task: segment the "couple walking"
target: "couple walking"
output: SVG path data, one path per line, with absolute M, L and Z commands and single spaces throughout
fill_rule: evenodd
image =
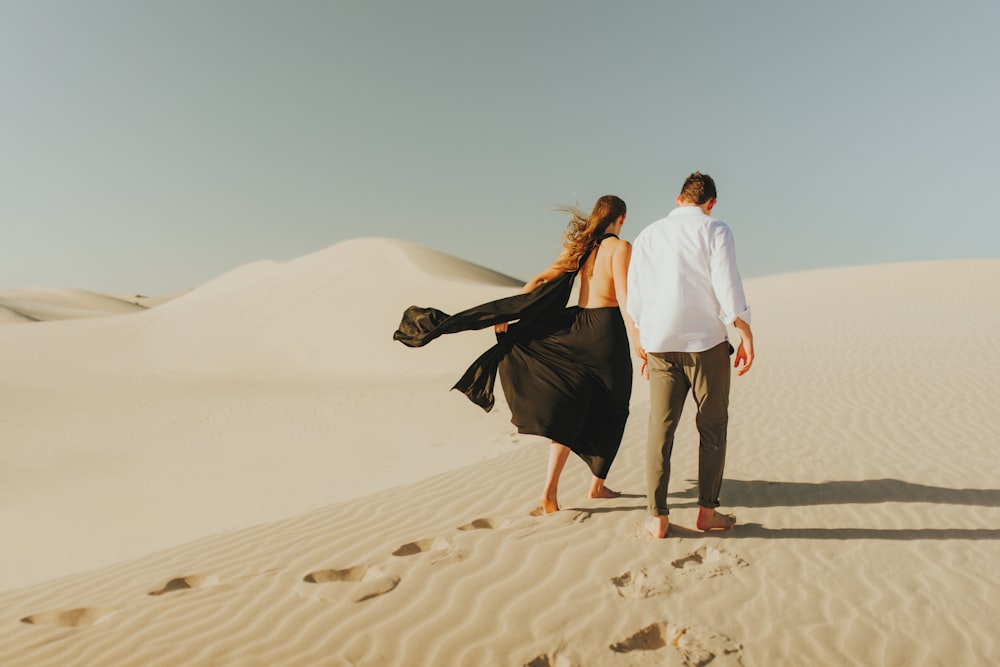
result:
M 718 197 L 713 179 L 696 171 L 685 180 L 672 213 L 639 232 L 634 247 L 619 237 L 626 218 L 626 202 L 611 194 L 600 198 L 589 216 L 574 208 L 562 209 L 572 216 L 563 237 L 563 251 L 552 265 L 529 281 L 519 294 L 450 315 L 433 308 L 410 307 L 393 338 L 416 348 L 443 334 L 494 326 L 498 342 L 475 361 L 455 386 L 487 411 L 493 407 L 493 382 L 498 373 L 517 431 L 552 439 L 542 505 L 546 513 L 558 511 L 558 480 L 571 451 L 589 466 L 593 475 L 589 493 L 591 498 L 613 498 L 619 495 L 604 484 L 618 450 L 629 413 L 633 371 L 630 346 L 642 363 L 642 375 L 649 381 L 650 409 L 647 438 L 648 533 L 665 538 L 669 524 L 667 493 L 674 436 L 688 392 L 694 395 L 699 436 L 699 530 L 730 529 L 736 518 L 718 511 L 726 450 L 730 382 L 728 324 L 741 333 L 733 364 L 741 376 L 753 365 L 754 353 L 750 320 L 729 226 L 710 216 Z M 580 279 L 578 305 L 566 307 L 576 276 Z

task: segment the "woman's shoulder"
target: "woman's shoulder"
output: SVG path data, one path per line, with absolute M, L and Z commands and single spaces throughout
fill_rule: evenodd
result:
M 626 248 L 631 248 L 631 245 L 629 241 L 622 239 L 616 236 L 607 236 L 601 244 L 602 246 L 606 245 L 609 249 L 616 250 Z

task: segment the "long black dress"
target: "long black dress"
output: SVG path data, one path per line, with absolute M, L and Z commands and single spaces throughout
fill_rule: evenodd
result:
M 596 308 L 566 307 L 577 272 L 568 272 L 532 291 L 483 304 L 452 315 L 433 308 L 409 307 L 393 337 L 409 347 L 421 347 L 443 334 L 485 328 L 498 323 L 516 320 L 505 334 L 497 334 L 497 343 L 476 360 L 454 387 L 488 412 L 494 406 L 493 385 L 498 371 L 514 424 L 520 433 L 543 436 L 565 445 L 587 463 L 595 476 L 604 480 L 617 453 L 628 416 L 632 377 L 632 365 L 626 327 L 618 307 Z M 591 253 L 604 239 L 615 235 L 607 234 L 596 241 L 587 254 Z

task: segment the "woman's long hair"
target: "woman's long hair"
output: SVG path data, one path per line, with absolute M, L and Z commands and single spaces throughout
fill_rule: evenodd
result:
M 605 195 L 598 199 L 591 214 L 587 216 L 576 207 L 561 206 L 556 209 L 568 213 L 572 216 L 563 235 L 563 244 L 568 252 L 560 257 L 555 264 L 556 267 L 568 271 L 576 271 L 583 257 L 587 253 L 595 239 L 599 238 L 619 217 L 626 214 L 626 203 L 620 198 L 613 195 Z

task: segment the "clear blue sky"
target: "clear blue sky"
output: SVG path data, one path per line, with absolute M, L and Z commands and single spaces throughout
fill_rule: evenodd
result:
M 288 260 L 350 238 L 377 236 L 410 240 L 526 280 L 556 256 L 564 219 L 551 209 L 561 203 L 590 207 L 601 194 L 616 193 L 630 204 L 625 239 L 670 210 L 682 179 L 694 169 L 712 174 L 720 187 L 716 215 L 733 226 L 744 277 L 823 267 L 916 260 L 1000 256 L 996 192 L 1000 179 L 1000 1 L 813 2 L 808 0 L 589 2 L 566 0 L 453 1 L 297 0 L 0 0 L 0 287 L 72 287 L 122 293 L 163 294 L 194 287 L 243 263 L 263 259 Z

